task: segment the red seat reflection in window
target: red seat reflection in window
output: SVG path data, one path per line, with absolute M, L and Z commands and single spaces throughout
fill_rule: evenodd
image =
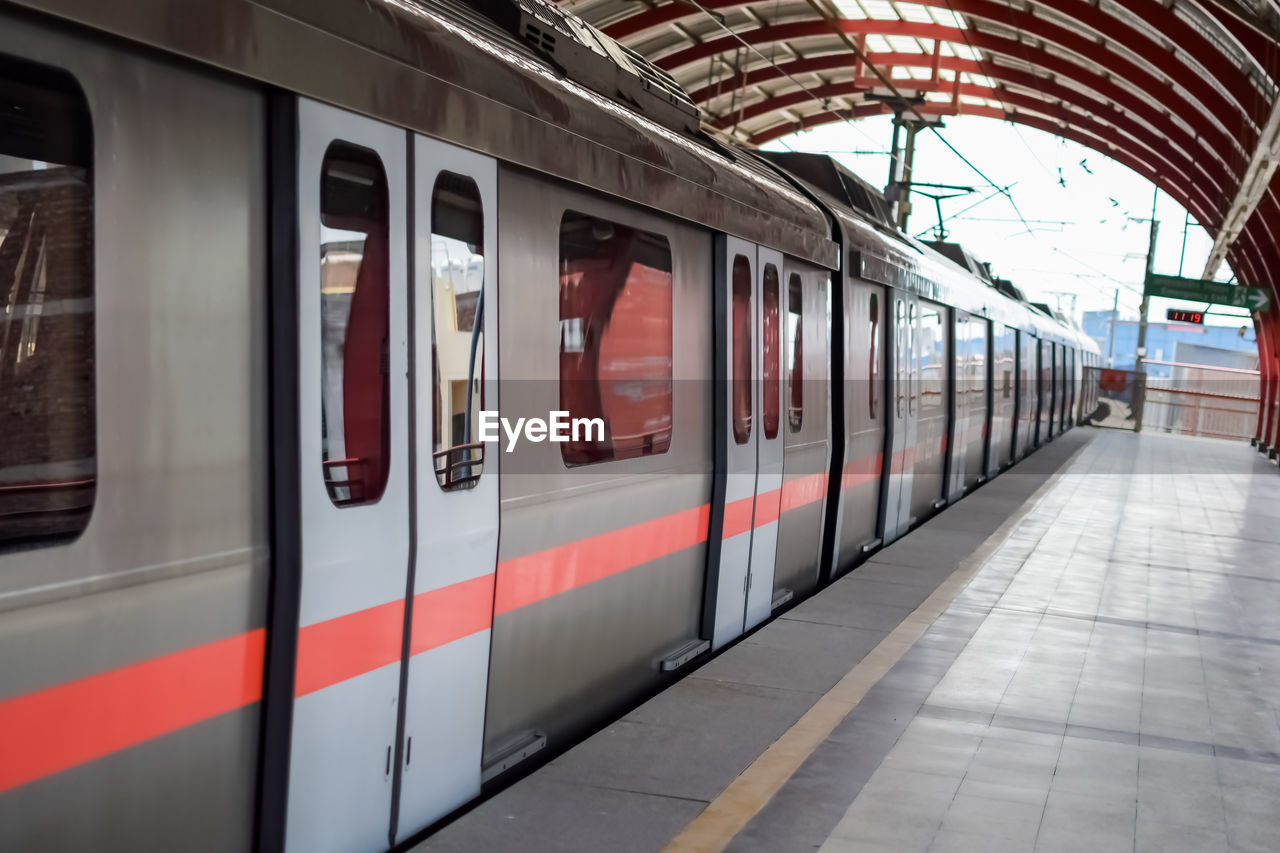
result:
M 573 419 L 602 419 L 605 428 L 603 438 L 584 430 L 561 445 L 564 462 L 571 466 L 666 453 L 672 439 L 673 355 L 673 281 L 669 244 L 663 236 L 570 211 L 562 218 L 559 286 L 561 347 L 560 358 L 560 406 Z
M 763 317 L 762 330 L 762 351 L 763 360 L 762 377 L 763 409 L 762 416 L 765 439 L 775 439 L 778 433 L 780 414 L 780 292 L 779 276 L 776 268 L 772 263 L 764 267 L 762 286 Z
M 736 444 L 745 444 L 750 438 L 752 426 L 752 391 L 753 367 L 752 332 L 752 275 L 750 263 L 744 255 L 737 255 L 734 259 L 732 270 L 732 333 L 733 352 L 731 381 L 732 385 L 732 414 L 734 439 Z
M 788 324 L 787 329 L 790 340 L 788 369 L 790 388 L 790 397 L 788 409 L 789 430 L 793 433 L 800 431 L 803 421 L 803 291 L 800 276 L 794 273 L 789 277 L 788 292 Z
M 390 464 L 388 192 L 384 170 L 375 152 L 343 142 L 333 142 L 326 151 L 321 174 L 321 267 L 323 462 L 326 485 L 332 502 L 340 506 L 377 502 L 385 489 Z
M 877 294 L 871 293 L 869 299 L 870 344 L 868 355 L 868 408 L 870 420 L 875 421 L 878 417 L 878 393 L 880 376 L 879 308 Z

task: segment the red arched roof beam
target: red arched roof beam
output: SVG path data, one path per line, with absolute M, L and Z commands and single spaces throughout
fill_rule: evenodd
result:
M 1172 149 L 1166 140 L 1139 126 L 1124 128 L 1099 123 L 1086 116 L 1071 112 L 1054 102 L 1015 92 L 970 84 L 960 84 L 960 94 L 988 98 L 997 98 L 1007 105 L 1015 106 L 1045 115 L 1057 121 L 1091 129 L 1097 135 L 1124 130 L 1130 139 L 1112 139 L 1116 145 L 1124 148 L 1134 157 L 1149 163 L 1162 171 L 1170 171 L 1188 191 L 1198 193 L 1209 210 L 1213 211 L 1210 223 L 1216 226 L 1223 216 L 1221 188 L 1212 179 L 1197 181 L 1192 178 L 1195 163 L 1185 155 Z M 732 125 L 736 120 L 746 120 L 821 98 L 841 97 L 865 90 L 864 84 L 856 82 L 844 82 L 813 88 L 811 92 L 795 91 L 749 105 L 737 113 L 723 117 L 716 123 L 722 126 Z M 946 102 L 925 102 L 937 114 L 955 114 L 955 104 Z M 923 90 L 954 91 L 951 81 L 943 81 L 938 85 L 924 82 Z M 968 112 L 974 105 L 961 103 L 959 113 Z
M 1183 163 L 1184 178 L 1203 177 L 1223 209 L 1217 211 L 1216 221 L 1220 221 L 1237 181 L 1219 160 L 1199 157 L 1171 143 L 1167 136 L 1159 136 L 1115 106 L 1049 80 L 1006 67 L 991 65 L 972 71 L 1037 92 L 1042 98 L 1024 97 L 1004 87 L 993 88 L 961 83 L 961 94 L 997 99 L 1034 109 L 1033 101 L 1051 104 L 1057 101 L 1065 102 L 1122 130 L 1154 151 L 1159 151 L 1171 162 Z M 724 129 L 744 121 L 821 98 L 839 97 L 859 93 L 878 83 L 874 78 L 862 78 L 785 93 L 746 105 L 740 109 L 724 113 L 712 121 L 713 126 Z M 903 85 L 918 91 L 952 92 L 954 81 L 904 80 Z M 906 61 L 901 66 L 930 67 L 928 55 L 905 54 Z M 979 66 L 976 61 L 951 58 L 951 63 L 963 66 Z M 958 112 L 966 111 L 966 104 Z
M 1196 70 L 1182 62 L 1175 54 L 1118 18 L 1089 3 L 1073 3 L 1070 7 L 1056 9 L 1133 52 L 1187 91 L 1229 131 L 1233 122 L 1243 119 L 1241 130 L 1247 133 L 1242 139 L 1250 153 L 1256 144 L 1260 126 L 1266 122 L 1265 104 L 1261 115 L 1253 113 L 1259 105 L 1239 103 L 1233 93 L 1227 99 Z M 1143 70 L 1114 53 L 1108 54 L 1103 46 L 1088 36 L 1024 11 L 989 0 L 911 0 L 923 5 L 949 9 L 959 14 L 1016 29 L 1043 39 L 1133 79 L 1130 71 Z M 1230 93 L 1255 90 L 1247 75 L 1230 65 L 1231 73 L 1217 80 Z M 1215 47 L 1197 34 L 1195 38 L 1210 55 L 1222 56 Z
M 1274 81 L 1280 74 L 1280 49 L 1273 39 L 1250 24 L 1245 22 L 1210 0 L 1209 2 L 1195 2 L 1195 5 L 1208 15 L 1219 22 L 1232 36 L 1262 67 L 1264 72 Z
M 1127 9 L 1137 17 L 1155 28 L 1173 44 L 1178 45 L 1233 95 L 1246 90 L 1258 92 L 1248 75 L 1243 71 L 1208 38 L 1168 7 L 1156 0 L 1113 0 L 1119 5 Z M 1104 36 L 1112 36 L 1111 22 L 1119 19 L 1106 13 L 1099 7 L 1088 3 L 1074 4 L 1065 9 L 1042 0 L 1034 0 L 1037 4 L 1069 15 L 1087 25 Z M 1155 44 L 1144 34 L 1131 28 L 1146 44 Z M 1265 121 L 1265 112 L 1253 116 L 1261 119 L 1260 124 Z M 1167 54 L 1162 45 L 1153 45 Z
M 1203 82 L 1198 71 L 1121 19 L 1090 3 L 1073 3 L 1068 9 L 1060 5 L 1034 3 L 1077 20 L 1084 26 L 1132 50 L 1173 79 L 1207 105 L 1221 98 L 1220 93 Z M 1159 3 L 1152 0 L 1116 0 L 1138 17 L 1151 24 L 1192 55 L 1234 97 L 1235 93 L 1256 90 L 1247 76 L 1206 37 Z M 1083 44 L 1095 45 L 1089 37 L 1020 10 L 988 0 L 910 0 L 918 5 L 931 6 L 1033 33 L 1076 53 Z M 678 0 L 644 10 L 607 26 L 604 32 L 619 40 L 654 27 L 702 15 L 700 10 Z M 1267 104 L 1236 102 L 1258 127 L 1265 122 Z M 750 5 L 742 0 L 707 0 L 699 4 L 710 10 L 736 8 Z M 963 37 L 951 41 L 964 42 Z
M 832 22 L 817 20 L 756 28 L 737 34 L 750 45 L 758 46 L 780 41 L 829 35 L 834 25 L 847 34 L 877 34 L 906 35 L 924 38 L 943 38 L 950 41 L 967 43 L 975 49 L 985 49 L 991 38 L 981 33 L 936 25 L 901 21 L 844 20 Z M 1149 73 L 1113 54 L 1110 65 L 1158 103 L 1170 103 L 1176 100 L 1182 107 L 1179 116 L 1200 111 L 1192 104 L 1175 96 L 1171 90 Z M 736 38 L 727 36 L 719 39 L 709 40 L 658 59 L 656 64 L 670 71 L 736 48 L 740 44 Z M 1211 143 L 1231 150 L 1241 172 L 1256 143 L 1256 131 L 1248 131 L 1247 148 L 1218 121 L 1207 122 L 1204 130 L 1213 132 Z M 1037 50 L 1014 40 L 1020 51 L 1011 55 L 1027 57 Z M 1086 56 L 1089 60 L 1107 68 L 1093 56 Z M 1100 46 L 1089 42 L 1088 47 L 1103 50 Z M 999 43 L 1012 41 L 999 37 Z
M 1116 160 L 1159 186 L 1202 222 L 1210 221 L 1210 215 L 1197 199 L 1188 194 L 1181 186 L 1171 182 L 1155 168 L 1105 140 L 1073 126 L 1064 127 L 1049 119 L 1020 112 L 1006 113 L 1000 110 L 984 107 L 973 107 L 971 114 L 1011 121 L 1069 139 Z M 849 117 L 848 111 L 830 111 L 804 117 L 800 120 L 776 126 L 751 137 L 751 143 L 759 145 L 796 131 L 844 120 Z M 863 117 L 891 112 L 887 104 L 878 103 L 865 105 L 853 111 L 855 117 Z M 927 104 L 921 108 L 921 112 L 931 112 Z
M 1232 189 L 1239 182 L 1241 172 L 1234 171 L 1211 141 L 1202 137 L 1192 137 L 1160 110 L 1099 74 L 1088 71 L 1080 66 L 1037 49 L 1035 53 L 1044 54 L 1036 60 L 1040 66 L 1054 73 L 1055 77 L 1069 79 L 1107 98 L 1114 112 L 1126 112 L 1145 121 L 1162 132 L 1179 148 L 1198 161 L 1204 156 L 1221 167 L 1214 170 L 1228 176 Z M 691 92 L 691 98 L 699 104 L 732 92 L 734 85 L 747 86 L 768 80 L 849 67 L 848 54 L 841 53 L 796 60 L 776 66 L 766 66 L 734 75 L 727 91 L 718 91 L 721 84 L 713 84 Z M 969 64 L 975 65 L 981 74 L 1033 89 L 1047 89 L 1048 85 L 1056 85 L 1059 90 L 1073 92 L 1075 97 L 1063 99 L 1082 104 L 1089 95 L 1022 71 L 983 60 L 964 60 L 954 57 L 943 57 L 943 67 L 970 72 Z M 908 65 L 932 58 L 925 54 L 874 54 L 870 57 L 883 60 L 882 68 L 895 64 Z M 990 40 L 984 49 L 991 54 L 1009 55 L 1020 43 L 995 37 L 988 38 L 1008 45 L 1010 50 L 996 49 Z M 916 88 L 913 82 L 903 81 L 903 88 Z M 1091 110 L 1102 114 L 1102 110 L 1089 106 Z
M 1005 102 L 1023 110 L 1005 112 L 1001 117 L 1027 124 L 1024 118 L 1047 121 L 1058 129 L 1054 132 L 1061 136 L 1066 128 L 1097 140 L 1091 147 L 1117 159 L 1117 151 L 1122 151 L 1129 162 L 1142 163 L 1145 167 L 1145 174 L 1159 174 L 1162 184 L 1176 190 L 1177 196 L 1187 199 L 1193 212 L 1199 221 L 1216 228 L 1221 216 L 1214 195 L 1199 182 L 1190 179 L 1186 173 L 1191 163 L 1184 157 L 1177 157 L 1130 139 L 1118 138 L 1115 128 L 1101 124 L 1057 106 L 1036 99 L 1014 95 Z

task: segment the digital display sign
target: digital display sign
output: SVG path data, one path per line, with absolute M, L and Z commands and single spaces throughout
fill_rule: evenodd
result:
M 1167 319 L 1171 321 L 1198 324 L 1203 324 L 1204 320 L 1204 313 L 1201 311 L 1194 311 L 1171 308 L 1167 310 Z

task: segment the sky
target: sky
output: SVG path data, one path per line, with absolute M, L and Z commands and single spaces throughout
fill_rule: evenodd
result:
M 941 133 L 982 175 L 966 164 L 928 130 L 918 134 L 913 182 L 967 187 L 974 190 L 940 202 L 949 240 L 963 244 L 980 259 L 990 262 L 995 273 L 1011 280 L 1031 298 L 1078 317 L 1085 310 L 1111 310 L 1117 294 L 1121 319 L 1137 319 L 1149 240 L 1154 186 L 1143 177 L 1096 151 L 1040 131 L 989 118 L 960 116 L 947 118 Z M 831 124 L 769 142 L 764 149 L 827 152 L 881 190 L 887 183 L 893 126 L 890 115 Z M 1211 236 L 1192 219 L 1184 234 L 1185 210 L 1166 193 L 1158 192 L 1155 217 L 1160 224 L 1153 271 L 1199 279 L 1212 246 Z M 915 192 L 908 232 L 931 240 L 938 221 L 934 200 Z M 1246 311 L 1215 305 L 1209 310 L 1230 316 L 1206 316 L 1207 323 L 1253 328 Z M 1163 322 L 1168 307 L 1203 310 L 1205 305 L 1152 298 L 1149 320 Z M 1232 273 L 1224 263 L 1215 278 L 1229 280 Z M 946 194 L 955 190 L 920 187 L 925 193 Z M 1007 197 L 992 186 L 1007 188 Z

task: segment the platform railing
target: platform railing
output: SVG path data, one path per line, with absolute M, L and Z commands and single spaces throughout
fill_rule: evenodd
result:
M 1146 402 L 1143 412 L 1143 429 L 1167 433 L 1233 439 L 1247 439 L 1253 436 L 1257 424 L 1260 380 L 1258 371 L 1162 361 L 1147 360 L 1146 364 L 1172 367 L 1172 377 L 1163 379 L 1148 377 Z

